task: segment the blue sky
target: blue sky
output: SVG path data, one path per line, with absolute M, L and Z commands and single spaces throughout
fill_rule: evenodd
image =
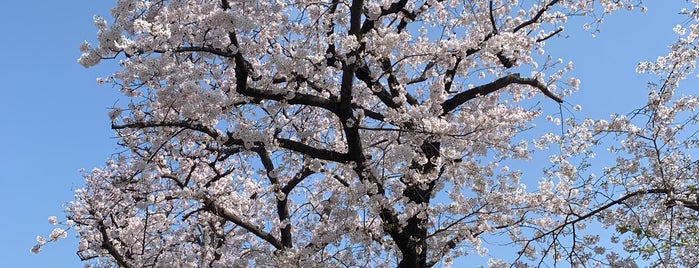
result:
M 106 114 L 109 107 L 118 102 L 123 104 L 126 99 L 109 86 L 98 87 L 95 82 L 96 77 L 107 75 L 115 62 L 104 62 L 98 67 L 86 69 L 77 64 L 78 47 L 83 40 L 93 40 L 96 32 L 92 24 L 92 16 L 96 14 L 108 17 L 108 11 L 114 1 L 6 1 L 0 9 L 0 26 L 3 36 L 0 40 L 0 49 L 3 53 L 0 69 L 0 175 L 4 186 L 0 188 L 0 203 L 4 212 L 4 220 L 0 220 L 0 230 L 3 240 L 0 244 L 0 267 L 83 267 L 76 254 L 77 241 L 73 238 L 47 245 L 39 255 L 29 253 L 37 235 L 48 235 L 53 228 L 46 222 L 49 215 L 62 216 L 62 205 L 72 199 L 73 190 L 83 185 L 79 170 L 101 165 L 111 154 L 118 151 Z M 549 41 L 547 51 L 565 59 L 574 61 L 576 67 L 573 74 L 582 80 L 581 91 L 565 101 L 583 105 L 583 112 L 576 116 L 590 116 L 594 118 L 607 118 L 613 112 L 625 113 L 642 105 L 645 100 L 645 84 L 655 77 L 636 75 L 633 69 L 639 60 L 651 60 L 667 52 L 667 46 L 676 40 L 671 28 L 686 18 L 677 14 L 684 1 L 648 1 L 648 14 L 622 12 L 608 17 L 594 38 L 578 29 L 582 23 L 568 26 L 564 34 L 570 34 L 569 38 Z M 581 18 L 572 18 L 573 22 L 581 22 Z

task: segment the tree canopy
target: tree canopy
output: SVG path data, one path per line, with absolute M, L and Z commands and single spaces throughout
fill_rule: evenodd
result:
M 544 131 L 535 138 L 521 134 L 537 126 L 532 122 L 557 112 L 542 108 L 541 102 L 572 106 L 563 100 L 578 89 L 581 81 L 567 74 L 574 66 L 545 51 L 547 41 L 561 37 L 570 17 L 586 17 L 593 27 L 606 15 L 619 10 L 643 10 L 640 2 L 625 0 L 468 1 L 464 0 L 119 0 L 109 20 L 95 16 L 98 44 L 82 44 L 79 63 L 89 68 L 104 60 L 119 59 L 120 71 L 98 81 L 116 86 L 130 100 L 108 114 L 123 150 L 109 159 L 105 166 L 84 173 L 86 184 L 66 207 L 66 221 L 49 220 L 60 225 L 48 239 L 53 242 L 74 229 L 80 240 L 78 256 L 97 266 L 144 267 L 430 267 L 450 264 L 460 257 L 487 251 L 481 237 L 492 235 L 513 247 L 511 259 L 488 259 L 492 267 L 522 267 L 561 262 L 575 266 L 634 266 L 638 262 L 686 266 L 698 266 L 699 204 L 698 163 L 690 156 L 699 144 L 696 134 L 698 97 L 679 91 L 679 82 L 694 73 L 698 32 L 696 10 L 683 10 L 689 22 L 674 29 L 679 36 L 667 55 L 638 65 L 637 71 L 658 74 L 658 82 L 649 86 L 647 104 L 629 114 L 618 114 L 607 120 L 549 117 L 562 127 Z M 550 160 L 536 171 L 515 169 L 512 162 L 530 161 L 533 155 L 544 152 Z M 616 161 L 600 168 L 588 160 L 607 149 L 616 155 Z M 595 221 L 616 232 L 610 241 L 585 227 Z M 38 252 L 47 241 L 42 237 L 32 251 Z

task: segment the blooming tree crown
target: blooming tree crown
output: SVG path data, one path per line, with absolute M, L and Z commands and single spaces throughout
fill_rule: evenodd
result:
M 667 74 L 668 85 L 654 92 L 646 112 L 653 115 L 652 125 L 636 128 L 632 119 L 615 116 L 611 122 L 565 120 L 566 131 L 527 141 L 520 136 L 543 111 L 530 104 L 540 100 L 559 104 L 581 84 L 566 73 L 574 67 L 545 52 L 545 42 L 560 35 L 570 16 L 598 16 L 639 6 L 633 1 L 544 1 L 292 0 L 192 0 L 182 1 L 120 0 L 112 11 L 113 22 L 95 16 L 98 45 L 82 44 L 79 63 L 89 68 L 106 59 L 119 58 L 120 71 L 99 81 L 116 85 L 131 100 L 127 105 L 113 109 L 108 115 L 125 152 L 109 160 L 106 166 L 85 173 L 86 183 L 67 208 L 68 219 L 81 238 L 79 254 L 84 260 L 96 259 L 126 267 L 159 266 L 298 266 L 317 267 L 372 266 L 429 267 L 475 252 L 485 254 L 482 236 L 501 233 L 519 249 L 512 254 L 517 265 L 562 260 L 576 264 L 633 262 L 598 248 L 599 235 L 578 235 L 592 219 L 638 234 L 628 241 L 680 236 L 650 227 L 645 215 L 664 215 L 676 204 L 697 204 L 693 196 L 677 196 L 697 187 L 693 181 L 669 179 L 691 176 L 679 168 L 694 163 L 689 156 L 670 150 L 683 145 L 695 148 L 696 144 L 674 142 L 676 114 L 696 109 L 696 98 L 673 99 L 672 84 L 693 70 L 695 28 L 675 30 L 686 37 L 666 59 L 639 65 L 640 70 Z M 616 169 L 608 169 L 603 180 L 581 178 L 582 167 L 572 162 L 590 156 L 593 143 L 604 133 L 626 134 Z M 529 160 L 533 153 L 554 144 L 561 153 L 551 157 L 553 165 L 540 180 L 507 166 L 513 160 Z M 660 139 L 667 147 L 656 150 L 662 157 L 649 156 L 646 146 Z M 649 203 L 651 196 L 671 202 Z M 492 259 L 491 266 L 505 265 L 503 261 Z M 667 223 L 687 223 L 675 217 Z

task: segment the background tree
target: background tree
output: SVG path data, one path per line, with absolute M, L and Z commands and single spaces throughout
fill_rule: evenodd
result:
M 696 136 L 680 131 L 696 123 L 695 97 L 674 97 L 675 87 L 694 69 L 696 26 L 675 28 L 681 36 L 669 56 L 639 66 L 639 71 L 654 71 L 663 77 L 662 85 L 652 88 L 648 105 L 631 116 L 616 116 L 610 121 L 564 120 L 563 132 L 526 140 L 519 133 L 533 127 L 532 121 L 546 112 L 536 102 L 563 103 L 562 97 L 576 90 L 580 81 L 565 74 L 572 68 L 544 50 L 546 41 L 559 36 L 569 16 L 589 16 L 596 23 L 599 17 L 619 9 L 632 9 L 640 3 L 628 1 L 414 1 L 410 0 L 294 1 L 180 1 L 121 0 L 112 11 L 113 23 L 96 16 L 99 45 L 84 44 L 79 62 L 88 68 L 105 59 L 120 58 L 121 71 L 99 81 L 115 85 L 131 100 L 126 107 L 115 107 L 109 114 L 124 151 L 111 158 L 105 167 L 85 173 L 86 183 L 67 208 L 67 226 L 76 230 L 81 240 L 78 253 L 82 259 L 109 266 L 198 266 L 365 267 L 370 266 L 431 267 L 473 252 L 483 252 L 481 237 L 497 233 L 517 247 L 515 266 L 561 261 L 578 265 L 632 265 L 635 254 L 666 264 L 696 265 L 695 247 L 697 198 L 696 164 L 687 152 L 697 147 Z M 621 138 L 617 163 L 598 177 L 584 175 L 594 148 L 607 137 Z M 545 174 L 526 175 L 508 166 L 513 160 L 525 160 L 552 145 L 558 150 Z M 598 245 L 599 235 L 584 233 L 585 224 L 595 220 L 616 228 L 628 254 L 617 253 Z M 48 239 L 54 241 L 66 234 L 60 227 Z M 510 266 L 501 260 L 490 260 L 492 266 Z M 693 23 L 696 12 L 686 11 Z M 34 251 L 46 243 L 41 238 Z

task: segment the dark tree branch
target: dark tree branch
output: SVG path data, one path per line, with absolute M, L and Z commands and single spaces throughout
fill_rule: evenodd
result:
M 305 179 L 311 175 L 315 174 L 310 168 L 306 167 L 305 167 L 295 175 L 286 185 L 282 187 L 281 191 L 285 194 L 287 195 L 300 183 Z
M 277 184 L 278 182 L 277 177 L 273 175 L 273 170 L 275 169 L 274 164 L 269 154 L 265 148 L 260 146 L 256 146 L 251 149 L 253 152 L 257 153 L 267 173 L 267 176 L 271 184 Z
M 344 153 L 340 153 L 332 150 L 323 149 L 319 149 L 303 143 L 296 141 L 284 138 L 276 138 L 277 142 L 278 142 L 280 147 L 303 154 L 313 158 L 330 161 L 341 163 L 347 163 L 352 160 L 349 155 Z
M 502 51 L 496 54 L 496 56 L 502 65 L 506 68 L 510 68 L 514 66 L 514 62 L 511 59 L 504 55 Z
M 427 76 L 426 75 L 428 70 L 432 69 L 435 66 L 435 62 L 433 61 L 429 61 L 425 66 L 425 67 L 419 77 L 414 78 L 407 82 L 407 85 L 409 85 L 422 82 L 427 80 Z
M 330 42 L 329 43 L 328 47 L 326 50 L 326 55 L 329 55 L 326 60 L 326 65 L 329 66 L 334 66 L 337 62 L 336 49 L 334 43 Z M 335 25 L 335 21 L 331 19 L 330 24 L 328 30 L 326 33 L 326 37 L 330 38 L 334 32 Z M 336 10 L 339 3 L 339 0 L 333 0 L 328 11 L 329 14 L 334 14 Z
M 352 108 L 352 93 L 353 81 L 359 60 L 355 60 L 353 63 L 344 65 L 340 89 L 340 104 L 338 116 L 342 123 L 348 149 L 347 157 L 356 164 L 355 171 L 359 178 L 370 182 L 377 187 L 377 192 L 368 192 L 368 196 L 379 195 L 385 195 L 385 190 L 382 183 L 368 169 L 365 165 L 365 158 L 358 129 L 359 122 L 354 118 Z M 395 213 L 390 206 L 382 208 L 379 215 L 384 225 L 384 229 L 394 240 L 399 247 L 407 245 L 407 238 L 401 236 L 399 222 Z M 352 4 L 350 7 L 350 25 L 349 34 L 353 35 L 359 40 L 361 40 L 361 21 L 362 11 L 364 4 L 364 0 L 352 0 Z M 368 82 L 366 86 L 373 86 L 367 67 L 365 74 L 363 70 L 356 74 L 361 81 Z M 351 51 L 348 56 L 357 58 L 361 51 Z
M 364 0 L 352 0 L 352 3 L 350 7 L 350 25 L 349 34 L 357 36 L 357 41 L 360 41 L 361 35 L 361 28 L 362 24 L 361 22 L 362 12 L 364 5 Z
M 140 129 L 145 128 L 168 127 L 175 127 L 197 131 L 203 133 L 207 135 L 213 139 L 218 139 L 221 135 L 216 129 L 208 127 L 204 125 L 196 123 L 183 121 L 176 121 L 174 122 L 143 122 L 131 123 L 120 125 L 112 124 L 111 128 L 114 130 L 127 129 Z
M 273 172 L 275 168 L 272 160 L 267 150 L 263 147 L 256 147 L 252 149 L 258 154 L 265 169 L 268 177 L 271 184 L 280 188 L 277 176 Z M 286 197 L 282 199 L 277 199 L 277 215 L 280 222 L 284 222 L 290 220 L 290 215 L 289 211 L 287 198 Z M 291 230 L 291 224 L 289 223 L 284 226 L 280 228 L 281 243 L 283 244 L 285 248 L 293 248 L 293 240 Z
M 437 256 L 440 256 L 435 258 L 428 263 L 427 267 L 432 267 L 438 263 L 444 255 L 455 248 L 460 243 L 464 240 L 464 237 L 460 235 L 455 236 L 447 241 L 439 252 Z M 429 237 L 433 236 L 441 232 L 448 231 L 452 227 L 459 223 L 468 217 L 472 216 L 478 212 L 474 212 L 459 219 L 450 224 L 446 227 L 438 230 L 428 236 Z M 520 218 L 520 219 L 513 223 L 505 225 L 495 226 L 494 229 L 504 229 L 521 223 L 524 221 L 524 217 Z M 472 237 L 476 237 L 482 234 L 485 231 L 474 232 L 469 229 L 469 233 Z
M 371 89 L 372 93 L 376 96 L 387 106 L 391 108 L 399 108 L 402 104 L 394 102 L 393 97 L 386 90 L 381 83 L 377 83 L 371 75 L 368 66 L 361 60 L 361 66 L 358 67 L 355 72 L 356 77 L 361 81 L 363 81 L 369 89 Z
M 299 93 L 293 93 L 293 96 L 289 98 L 289 93 L 277 93 L 271 90 L 248 88 L 250 87 L 237 91 L 241 94 L 253 98 L 256 103 L 262 100 L 287 101 L 287 103 L 297 105 L 304 105 L 322 108 L 327 110 L 333 113 L 337 113 L 337 104 L 329 99 L 307 94 Z
M 339 176 L 337 175 L 333 175 L 333 178 L 337 181 L 342 185 L 345 187 L 350 187 L 350 184 Z
M 212 184 L 234 172 L 234 169 L 230 169 L 222 173 L 214 167 L 216 162 L 209 163 L 209 167 L 217 174 L 207 182 L 203 187 L 207 188 Z M 190 172 L 189 178 L 192 174 L 194 170 L 193 168 Z
M 395 75 L 393 71 L 393 65 L 390 60 L 391 59 L 386 58 L 382 58 L 380 61 L 382 65 L 383 72 L 388 74 L 388 84 L 392 97 L 398 97 L 400 93 L 396 87 L 400 83 Z M 418 103 L 415 97 L 414 97 L 407 92 L 404 92 L 407 102 L 411 105 L 417 105 Z
M 451 55 L 455 57 L 455 62 L 454 66 L 446 71 L 444 81 L 445 85 L 444 89 L 447 94 L 450 94 L 451 87 L 460 63 L 463 59 L 463 57 L 458 55 Z M 471 48 L 466 50 L 466 53 L 464 57 L 468 57 L 480 51 L 480 48 Z M 492 33 L 484 37 L 483 43 L 488 40 L 494 35 Z M 426 73 L 427 69 L 426 67 L 425 71 Z M 423 74 L 424 77 L 424 71 Z
M 114 259 L 118 264 L 121 267 L 129 268 L 133 267 L 127 262 L 125 258 L 116 248 L 108 234 L 106 227 L 104 223 L 100 218 L 97 221 L 98 228 L 100 232 L 102 240 L 102 244 L 101 247 L 107 251 Z M 93 211 L 89 214 L 95 215 Z
M 237 37 L 236 33 L 234 31 L 230 31 L 228 35 L 232 45 L 236 48 L 236 53 L 233 54 L 235 61 L 236 92 L 245 95 L 244 93 L 247 88 L 247 81 L 250 72 L 252 68 L 250 63 L 243 57 Z M 231 8 L 227 0 L 221 0 L 223 10 L 227 11 Z
M 321 92 L 326 92 L 330 93 L 329 91 L 325 90 L 325 89 L 314 82 L 301 75 L 295 74 L 297 73 L 291 72 L 292 78 L 290 79 L 286 77 L 282 76 L 274 77 L 272 81 L 273 84 L 278 84 L 288 82 L 306 83 L 309 87 L 318 92 L 323 93 Z M 331 93 L 329 98 L 328 98 L 331 102 L 335 100 L 337 98 L 333 95 Z
M 550 38 L 558 34 L 564 30 L 564 28 L 563 27 L 559 27 L 559 28 L 546 36 L 539 38 L 536 41 L 537 43 L 545 41 Z
M 214 250 L 214 258 L 209 262 L 208 266 L 210 267 L 214 267 L 214 263 L 219 262 L 222 256 L 223 256 L 223 252 L 222 248 L 225 243 L 226 234 L 222 232 L 223 233 L 220 233 L 216 232 L 216 236 L 218 239 L 215 246 L 216 250 Z M 220 231 L 220 227 L 216 227 L 213 223 L 214 222 L 210 222 L 210 228 L 215 229 L 219 229 Z M 222 220 L 221 224 L 222 226 L 225 221 L 226 220 Z
M 245 221 L 240 217 L 231 211 L 225 208 L 220 206 L 208 197 L 204 198 L 204 203 L 206 210 L 214 214 L 243 228 L 258 237 L 267 242 L 277 249 L 280 250 L 284 249 L 285 247 L 280 241 L 271 234 L 264 231 L 258 226 L 256 226 L 249 222 Z
M 515 84 L 528 85 L 539 89 L 543 94 L 559 103 L 563 102 L 561 99 L 548 90 L 547 86 L 536 79 L 532 78 L 522 78 L 518 73 L 507 75 L 487 84 L 475 87 L 466 91 L 460 93 L 445 101 L 442 105 L 443 111 L 442 115 L 449 113 L 464 103 L 478 96 L 484 96 L 494 92 L 510 85 Z
M 461 56 L 457 56 L 453 67 L 447 70 L 445 74 L 444 89 L 447 94 L 451 93 L 451 87 L 457 71 L 459 65 L 462 60 Z
M 403 257 L 398 267 L 413 267 L 409 264 L 416 263 L 420 264 L 420 267 L 425 267 L 427 260 L 427 252 L 423 249 L 427 249 L 427 239 L 428 235 L 427 230 L 428 220 L 429 216 L 425 217 L 419 217 L 421 213 L 427 214 L 428 210 L 423 210 L 407 219 L 407 223 L 401 230 L 401 237 L 408 237 L 410 241 L 401 249 Z M 403 177 L 401 180 L 406 186 L 402 193 L 403 196 L 408 198 L 412 204 L 429 204 L 436 181 L 434 180 L 424 183 L 416 183 Z M 439 151 L 442 144 L 438 141 L 432 141 L 428 138 L 423 141 L 420 147 L 423 156 L 429 160 L 439 157 Z M 415 170 L 415 173 L 425 177 L 430 176 L 436 170 L 436 165 L 430 161 L 424 164 L 419 164 L 416 160 L 411 164 L 410 169 Z
M 280 147 L 299 153 L 306 155 L 313 158 L 341 163 L 345 163 L 350 162 L 349 155 L 330 150 L 324 149 L 319 149 L 300 142 L 284 138 L 275 138 Z M 135 128 L 175 127 L 183 128 L 201 132 L 206 134 L 213 139 L 218 139 L 221 135 L 218 131 L 212 128 L 199 124 L 181 121 L 177 121 L 175 122 L 143 122 L 120 125 L 113 125 L 112 128 L 116 130 L 120 129 Z M 243 146 L 245 142 L 241 139 L 233 138 L 232 133 L 228 133 L 228 138 L 223 145 L 228 146 L 234 145 Z M 255 142 L 254 146 L 265 146 L 265 144 L 261 142 Z M 234 150 L 224 150 L 225 153 L 232 152 L 238 152 L 238 148 Z
M 513 33 L 518 31 L 524 28 L 537 22 L 546 11 L 556 4 L 562 0 L 554 0 L 544 6 L 543 8 L 538 11 L 536 15 L 529 20 L 528 20 L 517 26 L 512 30 Z
M 349 160 L 354 161 L 359 168 L 364 165 L 365 158 L 363 152 L 362 144 L 358 129 L 359 122 L 354 118 L 352 106 L 352 91 L 356 65 L 359 60 L 355 60 L 353 63 L 344 65 L 340 88 L 340 106 L 337 114 L 342 124 L 347 144 Z M 361 40 L 361 23 L 362 11 L 364 4 L 364 0 L 353 0 L 350 9 L 350 25 L 349 34 L 354 35 L 359 40 Z M 357 58 L 361 51 L 351 51 L 348 56 Z
M 390 92 L 392 97 L 398 97 L 400 93 L 396 88 L 397 85 L 399 85 L 399 82 L 395 76 L 393 72 L 392 63 L 391 65 L 390 59 L 386 58 L 383 58 L 379 61 L 381 62 L 383 71 L 388 74 L 388 84 Z
M 275 140 L 281 148 L 287 149 L 313 158 L 330 161 L 341 163 L 347 163 L 351 160 L 348 155 L 331 150 L 323 149 L 316 148 L 301 142 L 285 138 L 280 138 L 276 137 Z M 232 145 L 244 146 L 244 140 L 230 137 L 224 144 Z M 252 143 L 256 146 L 266 146 L 263 142 L 257 142 Z
M 390 5 L 387 9 L 382 9 L 381 16 L 383 16 L 392 14 L 397 13 L 404 10 L 405 6 L 406 5 L 408 1 L 406 0 L 400 0 L 397 2 L 395 2 Z
M 400 1 L 392 3 L 388 8 L 389 9 L 382 9 L 379 17 L 397 13 L 404 10 L 405 5 L 407 4 L 407 0 L 400 0 Z M 367 18 L 362 25 L 360 30 L 362 34 L 365 34 L 375 28 L 375 20 L 372 20 Z
M 489 2 L 489 17 L 492 29 L 491 36 L 497 35 L 499 32 L 497 28 L 496 23 L 493 12 L 494 12 L 493 1 L 491 0 Z M 510 59 L 503 54 L 503 51 L 501 51 L 496 54 L 496 56 L 502 65 L 506 68 L 510 68 L 514 66 L 514 64 L 511 59 Z
M 397 29 L 397 33 L 401 33 L 406 27 L 409 22 L 407 21 L 415 21 L 415 20 L 420 13 L 430 9 L 430 1 L 424 1 L 422 5 L 418 7 L 415 7 L 415 8 L 412 12 L 404 9 L 400 11 L 403 11 L 404 16 L 399 23 L 399 25 L 395 28 Z M 435 2 L 442 2 L 445 0 L 438 0 Z
M 353 107 L 359 109 L 361 109 L 364 113 L 364 115 L 375 120 L 379 121 L 384 122 L 385 116 L 382 114 L 369 109 L 364 108 L 358 105 L 354 104 Z
M 699 212 L 699 203 L 696 201 L 692 201 L 684 199 L 676 198 L 671 198 L 665 202 L 666 206 L 669 208 L 673 207 L 678 205 L 677 202 L 680 202 L 682 207 L 683 207 Z
M 593 210 L 570 221 L 566 221 L 561 224 L 548 232 L 544 232 L 535 237 L 531 241 L 537 240 L 543 237 L 558 231 L 566 226 L 573 225 L 579 222 L 587 219 L 613 206 L 621 204 L 625 201 L 631 198 L 639 195 L 650 194 L 669 194 L 670 190 L 666 189 L 658 188 L 657 189 L 641 190 L 635 191 L 627 194 L 622 197 L 597 208 L 598 209 Z
M 352 107 L 352 95 L 353 79 L 356 73 L 357 77 L 369 86 L 373 86 L 372 80 L 367 69 L 359 71 L 356 65 L 359 60 L 355 60 L 352 64 L 344 64 L 340 90 L 340 106 L 338 116 L 342 123 L 348 149 L 347 157 L 349 161 L 353 161 L 356 166 L 354 170 L 361 180 L 368 181 L 377 187 L 377 192 L 367 192 L 368 196 L 381 195 L 385 195 L 385 190 L 382 183 L 368 169 L 365 164 L 366 158 L 363 153 L 363 148 L 358 129 L 359 124 L 354 117 Z M 384 229 L 394 240 L 400 249 L 404 250 L 410 240 L 401 234 L 398 218 L 393 210 L 390 206 L 383 207 L 379 215 L 384 225 Z M 361 40 L 361 18 L 364 0 L 352 0 L 352 4 L 350 7 L 350 25 L 349 34 L 353 35 L 359 40 Z M 348 56 L 357 58 L 361 51 L 351 51 Z M 391 99 L 388 103 L 393 103 Z
M 201 47 L 195 46 L 189 46 L 187 47 L 181 47 L 175 48 L 170 52 L 177 52 L 175 53 L 186 52 L 204 52 L 227 58 L 234 58 L 236 54 L 229 51 L 225 51 L 217 48 L 200 46 Z M 165 53 L 169 51 L 164 50 L 154 50 L 154 52 L 161 53 Z
M 489 3 L 489 17 L 493 33 L 497 35 L 498 31 L 495 20 L 493 12 L 494 11 L 493 2 L 494 1 L 490 0 Z
M 228 0 L 221 0 L 221 4 L 223 5 L 221 5 L 223 10 L 229 10 L 230 8 L 230 4 L 229 6 Z

